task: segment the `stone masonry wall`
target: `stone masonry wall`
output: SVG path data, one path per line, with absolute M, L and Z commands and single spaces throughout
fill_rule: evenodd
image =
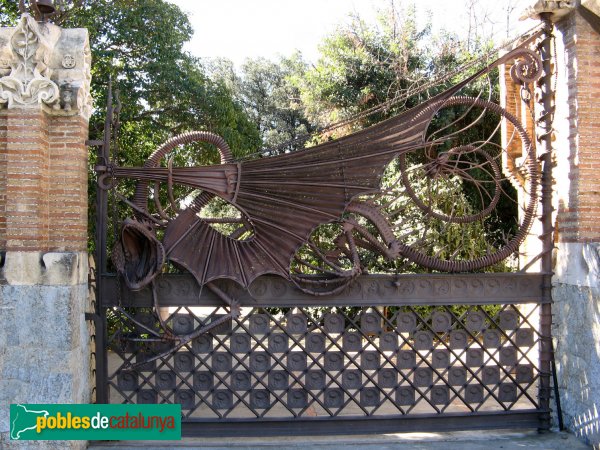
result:
M 62 29 L 51 24 L 36 22 L 26 14 L 16 28 L 0 28 L 0 449 L 42 448 L 46 449 L 85 448 L 87 442 L 11 441 L 9 434 L 9 405 L 13 403 L 85 403 L 90 401 L 90 334 L 85 317 L 88 300 L 87 213 L 87 150 L 88 120 L 91 109 L 90 94 L 90 55 L 87 31 Z

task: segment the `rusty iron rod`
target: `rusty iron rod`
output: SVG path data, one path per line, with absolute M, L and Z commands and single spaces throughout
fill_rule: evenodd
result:
M 97 272 L 96 281 L 96 312 L 100 319 L 95 321 L 96 339 L 102 341 L 105 346 L 107 328 L 106 315 L 103 310 L 102 297 L 104 277 L 107 267 L 107 227 L 108 205 L 108 194 L 106 190 L 96 187 L 96 222 L 97 226 L 96 233 L 96 247 L 95 252 Z M 111 137 L 111 127 L 113 116 L 112 93 L 112 81 L 109 80 L 107 96 L 107 110 L 104 127 L 102 145 L 99 149 L 98 163 L 105 166 L 109 160 L 109 152 Z M 96 371 L 96 403 L 109 403 L 108 387 L 104 381 L 108 376 L 108 357 L 107 352 L 101 352 L 95 356 L 97 362 Z
M 543 74 L 538 83 L 541 95 L 540 100 L 542 110 L 538 117 L 537 124 L 539 132 L 537 137 L 540 151 L 539 159 L 542 165 L 541 190 L 542 216 L 541 214 L 542 231 L 541 238 L 543 246 L 543 255 L 541 259 L 541 271 L 543 275 L 542 295 L 543 299 L 540 316 L 541 336 L 540 369 L 540 385 L 539 392 L 541 409 L 547 411 L 542 417 L 541 428 L 545 430 L 550 429 L 550 419 L 551 376 L 554 357 L 552 349 L 552 276 L 553 272 L 552 259 L 552 250 L 554 246 L 554 229 L 552 221 L 553 208 L 552 203 L 553 178 L 552 171 L 552 135 L 553 117 L 552 64 L 551 44 L 553 33 L 553 25 L 550 19 L 550 14 L 545 13 L 540 15 L 544 26 L 544 36 L 540 44 L 540 50 Z M 560 404 L 555 385 L 555 390 L 558 410 Z M 560 417 L 562 411 L 556 411 Z

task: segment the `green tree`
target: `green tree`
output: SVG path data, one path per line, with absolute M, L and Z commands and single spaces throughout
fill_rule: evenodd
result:
M 18 2 L 11 0 L 0 0 L 0 26 L 12 26 L 17 18 L 19 13 L 19 9 Z
M 422 29 L 417 29 L 415 18 L 415 11 L 412 7 L 406 11 L 406 15 L 401 18 L 396 10 L 381 15 L 376 25 L 368 24 L 358 16 L 354 16 L 348 24 L 340 27 L 333 33 L 325 38 L 320 47 L 320 57 L 316 64 L 307 72 L 302 89 L 302 97 L 307 108 L 307 114 L 312 120 L 325 124 L 343 119 L 405 93 L 409 87 L 422 80 L 432 65 L 432 59 L 422 44 L 431 38 L 429 25 Z
M 343 120 L 388 101 L 403 99 L 383 114 L 375 114 L 362 120 L 355 125 L 359 128 L 370 125 L 415 105 L 437 92 L 443 86 L 434 86 L 426 92 L 419 95 L 411 96 L 417 87 L 455 69 L 481 51 L 481 47 L 475 52 L 469 52 L 464 44 L 454 35 L 443 31 L 433 36 L 429 22 L 421 26 L 417 23 L 415 5 L 401 8 L 398 2 L 392 1 L 387 9 L 380 12 L 376 23 L 368 23 L 358 16 L 353 16 L 347 24 L 341 26 L 322 41 L 320 48 L 320 56 L 315 65 L 308 70 L 300 87 L 302 100 L 306 108 L 307 117 L 323 126 Z
M 216 59 L 210 62 L 211 71 L 213 79 L 224 83 L 240 103 L 259 131 L 264 148 L 278 148 L 279 152 L 291 150 L 295 148 L 290 142 L 313 131 L 313 126 L 304 113 L 304 106 L 301 102 L 299 84 L 307 69 L 307 64 L 303 60 L 301 54 L 297 52 L 290 57 L 282 57 L 276 62 L 263 58 L 249 59 L 242 65 L 241 70 L 238 74 L 230 60 Z

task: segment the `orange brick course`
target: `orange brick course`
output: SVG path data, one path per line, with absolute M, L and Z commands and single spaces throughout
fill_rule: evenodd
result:
M 580 15 L 576 13 L 564 20 L 555 24 L 564 37 L 566 62 L 567 84 L 558 86 L 558 89 L 566 89 L 569 94 L 569 105 L 557 105 L 557 108 L 568 108 L 563 115 L 568 116 L 570 133 L 569 140 L 569 173 L 555 173 L 555 178 L 568 177 L 570 184 L 568 194 L 568 205 L 562 202 L 558 205 L 557 218 L 558 241 L 563 242 L 600 242 L 600 68 L 600 37 Z
M 40 110 L 4 109 L 0 111 L 0 250 L 13 251 L 84 251 L 87 246 L 87 150 L 85 143 L 88 133 L 87 121 L 79 116 L 63 117 L 52 116 Z

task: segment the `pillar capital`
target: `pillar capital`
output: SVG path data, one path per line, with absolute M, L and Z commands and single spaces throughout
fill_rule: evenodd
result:
M 28 14 L 24 14 L 16 27 L 0 29 L 0 108 L 17 109 L 43 108 L 49 114 L 60 116 L 68 116 L 79 115 L 86 119 L 90 116 L 92 108 L 90 89 L 91 73 L 91 56 L 87 29 L 63 29 L 51 23 L 37 22 Z

